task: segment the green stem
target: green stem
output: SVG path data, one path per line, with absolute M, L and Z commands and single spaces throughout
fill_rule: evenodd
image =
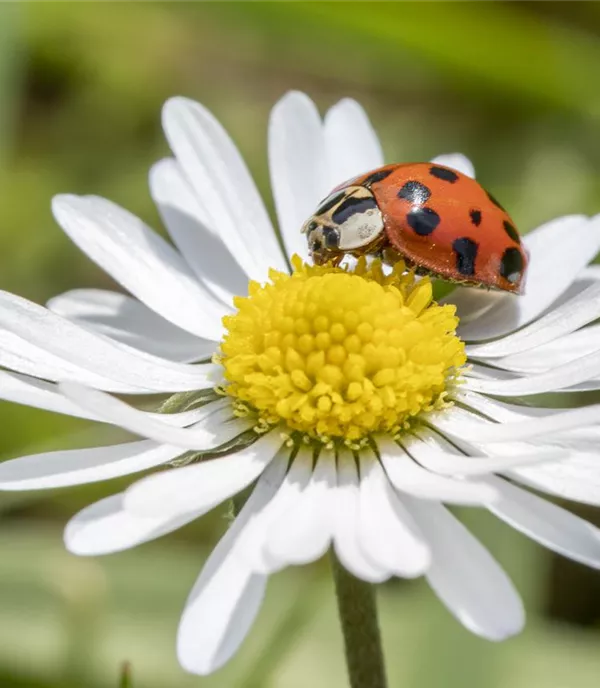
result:
M 378 622 L 374 586 L 356 578 L 343 567 L 334 554 L 332 554 L 332 564 L 340 621 L 344 638 L 346 660 L 351 688 L 386 688 L 387 684 L 380 632 Z
M 132 688 L 132 677 L 131 666 L 129 662 L 124 662 L 121 667 L 121 674 L 120 679 L 119 688 Z

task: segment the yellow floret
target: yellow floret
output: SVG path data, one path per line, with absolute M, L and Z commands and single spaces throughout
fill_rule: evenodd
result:
M 419 413 L 446 406 L 445 389 L 466 361 L 464 345 L 455 333 L 458 322 L 454 306 L 435 304 L 429 279 L 416 280 L 403 263 L 397 264 L 391 274 L 385 275 L 378 260 L 369 266 L 361 259 L 353 271 L 329 266 L 309 266 L 294 256 L 292 275 L 271 271 L 269 284 L 250 283 L 249 296 L 235 298 L 236 314 L 224 318 L 226 333 L 217 360 L 225 367 L 225 393 L 236 399 L 236 405 L 256 414 L 260 427 L 283 421 L 289 429 L 326 442 L 334 437 L 352 444 L 375 432 L 399 433 Z

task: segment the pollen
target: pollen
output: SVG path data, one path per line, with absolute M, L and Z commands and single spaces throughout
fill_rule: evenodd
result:
M 224 393 L 232 397 L 239 412 L 256 414 L 258 427 L 282 424 L 288 433 L 298 433 L 325 442 L 340 440 L 349 444 L 359 442 L 376 432 L 401 433 L 422 413 L 446 407 L 446 388 L 460 376 L 460 369 L 466 362 L 464 343 L 455 335 L 458 322 L 454 306 L 437 304 L 432 297 L 432 286 L 428 278 L 416 279 L 403 263 L 397 263 L 387 276 L 378 260 L 368 265 L 361 258 L 354 269 L 307 265 L 294 256 L 292 275 L 271 270 L 270 281 L 264 284 L 250 283 L 248 296 L 235 298 L 236 313 L 223 319 L 226 331 L 217 360 L 225 369 Z

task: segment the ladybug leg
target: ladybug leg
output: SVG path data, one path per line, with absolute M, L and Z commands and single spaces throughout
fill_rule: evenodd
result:
M 380 250 L 380 257 L 382 261 L 387 265 L 392 266 L 402 260 L 408 263 L 402 254 L 389 244 L 384 246 Z

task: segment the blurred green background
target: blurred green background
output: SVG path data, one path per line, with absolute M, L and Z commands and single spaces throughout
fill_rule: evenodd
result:
M 169 95 L 183 94 L 202 101 L 222 120 L 240 147 L 268 199 L 266 128 L 270 106 L 289 88 L 305 89 L 323 110 L 345 95 L 363 102 L 383 140 L 388 161 L 419 160 L 460 149 L 474 160 L 480 178 L 509 209 L 523 232 L 560 213 L 600 211 L 600 6 L 597 2 L 367 3 L 43 3 L 0 3 L 0 287 L 39 301 L 72 287 L 114 287 L 103 274 L 74 248 L 53 222 L 48 206 L 52 194 L 65 191 L 105 195 L 159 227 L 146 185 L 148 165 L 168 152 L 160 131 L 160 106 Z M 174 644 L 179 612 L 207 553 L 225 527 L 224 512 L 217 512 L 178 533 L 133 551 L 100 559 L 77 559 L 62 550 L 61 530 L 68 517 L 89 502 L 120 489 L 127 481 L 103 485 L 24 495 L 0 495 L 0 687 L 5 688 L 107 688 L 117 686 L 120 663 L 131 661 L 135 688 L 297 688 L 346 686 L 341 643 L 326 562 L 274 576 L 256 628 L 234 661 L 217 675 L 204 679 L 187 675 L 176 664 Z M 497 646 L 471 636 L 449 616 L 422 582 L 394 582 L 381 588 L 381 610 L 391 687 L 530 688 L 590 688 L 600 686 L 600 574 L 557 559 L 480 511 L 464 512 L 464 519 L 510 572 L 526 600 L 530 620 L 523 635 Z M 116 439 L 82 422 L 0 402 L 1 456 L 12 457 L 52 447 L 83 446 Z M 577 512 L 598 523 L 598 511 L 578 508 Z

